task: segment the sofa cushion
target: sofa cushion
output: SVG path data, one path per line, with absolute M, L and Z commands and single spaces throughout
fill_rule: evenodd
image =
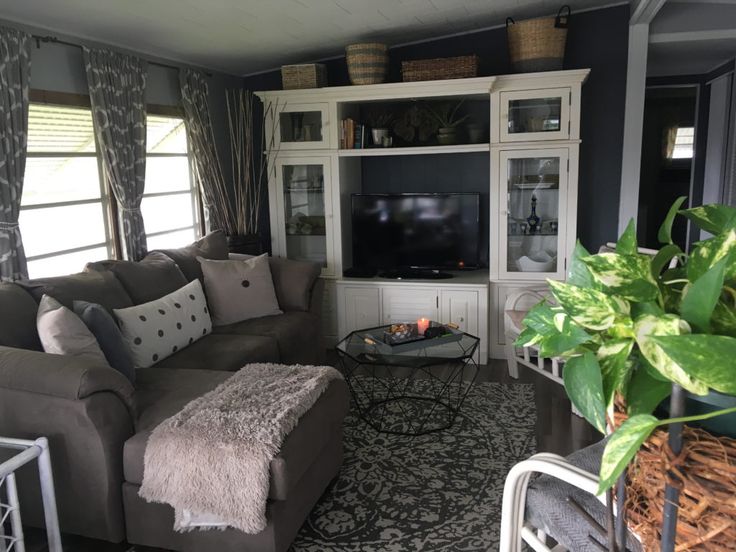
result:
M 74 301 L 74 313 L 79 316 L 94 336 L 109 365 L 124 375 L 131 383 L 135 383 L 135 368 L 132 354 L 113 316 L 100 305 L 82 301 Z
M 143 478 L 145 445 L 152 430 L 162 421 L 178 412 L 185 404 L 211 390 L 228 377 L 232 373 L 200 370 L 169 370 L 152 368 L 139 371 L 137 393 L 139 416 L 137 427 L 138 433 L 126 441 L 124 448 L 124 475 L 127 482 L 140 485 Z M 347 387 L 343 380 L 334 380 L 313 406 L 299 421 L 297 427 L 286 437 L 279 454 L 271 461 L 271 478 L 269 498 L 284 501 L 306 470 L 314 461 L 330 439 L 333 429 L 341 423 L 348 410 L 349 403 Z
M 245 260 L 232 260 L 218 261 L 199 258 L 204 277 L 208 300 L 212 310 L 213 324 L 218 325 L 232 324 L 243 320 L 278 314 L 281 314 L 275 292 L 267 255 L 265 254 Z
M 317 263 L 305 261 L 299 261 L 278 257 L 269 257 L 269 265 L 279 305 L 282 310 L 287 311 L 298 310 L 307 312 L 310 308 L 313 288 L 321 273 L 321 266 Z M 250 255 L 230 253 L 229 258 L 235 260 L 245 260 L 254 257 Z
M 179 289 L 189 282 L 174 261 L 162 254 L 157 253 L 148 255 L 142 262 L 110 260 L 89 263 L 85 268 L 86 272 L 112 273 L 120 282 L 129 296 L 133 300 L 130 304 L 113 308 L 123 308 L 152 301 L 160 298 Z M 83 298 L 77 297 L 77 299 L 90 300 Z
M 164 359 L 194 343 L 211 332 L 212 325 L 202 286 L 198 280 L 194 280 L 181 288 L 156 300 L 124 309 L 115 309 L 114 313 L 120 324 L 121 331 L 126 342 L 131 351 L 136 369 L 148 367 Z
M 0 283 L 0 346 L 11 347 L 38 351 L 42 350 L 36 328 L 36 319 L 38 304 L 30 294 L 23 288 L 13 283 Z
M 156 364 L 153 368 L 182 369 L 197 369 L 225 371 L 236 371 L 249 362 L 279 362 L 279 354 L 278 345 L 275 338 L 266 336 L 216 335 L 211 334 L 184 349 Z
M 285 364 L 316 364 L 323 361 L 324 349 L 319 321 L 315 315 L 306 312 L 292 311 L 278 315 L 256 318 L 224 326 L 213 327 L 213 333 L 220 334 L 255 335 L 274 337 L 278 344 L 280 361 Z
M 44 294 L 48 294 L 68 308 L 72 309 L 74 300 L 86 301 L 100 304 L 111 312 L 116 308 L 124 308 L 132 306 L 133 302 L 123 286 L 113 273 L 107 272 L 85 272 L 66 276 L 54 277 L 17 282 L 24 288 L 39 302 Z
M 39 336 L 45 353 L 79 357 L 85 357 L 104 365 L 107 361 L 95 337 L 78 315 L 62 305 L 52 297 L 44 294 L 39 305 L 37 316 L 37 327 Z
M 192 281 L 198 279 L 203 282 L 202 270 L 197 259 L 198 256 L 206 259 L 219 260 L 227 260 L 229 252 L 227 243 L 227 239 L 223 231 L 218 230 L 208 234 L 195 242 L 185 247 L 176 249 L 165 249 L 157 250 L 148 254 L 162 253 L 171 259 L 177 264 L 188 281 Z

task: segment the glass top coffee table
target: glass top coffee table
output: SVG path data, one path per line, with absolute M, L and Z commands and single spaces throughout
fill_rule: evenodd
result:
M 416 436 L 447 429 L 453 425 L 459 411 L 477 376 L 479 368 L 473 358 L 479 344 L 479 338 L 453 329 L 451 335 L 430 339 L 426 338 L 409 343 L 391 346 L 383 341 L 382 336 L 390 325 L 353 331 L 337 345 L 340 367 L 362 419 L 377 431 L 399 435 Z

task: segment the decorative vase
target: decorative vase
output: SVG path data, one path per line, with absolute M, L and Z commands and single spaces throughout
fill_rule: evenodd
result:
M 264 252 L 261 241 L 260 236 L 256 234 L 248 234 L 246 235 L 229 235 L 227 238 L 228 248 L 231 253 L 254 255 L 259 255 Z
M 452 145 L 457 143 L 457 129 L 454 127 L 442 127 L 438 129 L 437 140 L 440 145 Z
M 384 138 L 388 138 L 389 130 L 386 128 L 372 128 L 371 131 L 374 146 L 383 146 Z
M 529 234 L 534 234 L 537 232 L 540 221 L 540 217 L 538 217 L 536 213 L 536 209 L 537 199 L 535 195 L 532 195 L 531 204 L 531 212 L 530 216 L 526 219 L 529 226 Z
M 484 125 L 480 123 L 470 123 L 466 126 L 468 137 L 468 141 L 473 144 L 482 143 L 484 139 L 485 131 Z

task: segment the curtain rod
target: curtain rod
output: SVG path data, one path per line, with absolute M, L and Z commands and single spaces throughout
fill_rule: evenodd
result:
M 37 48 L 40 48 L 40 43 L 56 43 L 81 49 L 84 47 L 80 44 L 71 42 L 60 39 L 57 37 L 49 35 L 41 35 L 31 34 L 32 38 L 36 41 Z M 150 60 L 145 60 L 150 64 L 166 68 L 179 70 L 182 66 L 178 66 Z M 208 77 L 212 77 L 212 73 L 204 71 L 202 72 Z

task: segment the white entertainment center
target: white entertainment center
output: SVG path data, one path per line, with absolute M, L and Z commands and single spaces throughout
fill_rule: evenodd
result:
M 266 123 L 269 163 L 269 205 L 273 255 L 320 262 L 325 283 L 324 330 L 330 346 L 355 329 L 424 318 L 457 324 L 464 330 L 481 338 L 480 359 L 504 357 L 503 307 L 508 294 L 548 278 L 563 280 L 576 237 L 576 229 L 581 87 L 589 73 L 588 69 L 450 80 L 257 92 L 270 114 Z M 482 231 L 488 236 L 487 268 L 453 273 L 454 278 L 437 280 L 343 277 L 343 270 L 352 267 L 353 251 L 351 196 L 367 188 L 362 163 L 378 156 L 399 164 L 402 156 L 447 156 L 458 156 L 487 155 L 488 174 L 477 175 L 488 200 L 488 219 Z M 374 106 L 419 105 L 460 101 L 486 115 L 484 142 L 441 145 L 414 145 L 341 149 L 341 121 L 350 118 L 360 120 L 364 111 Z M 452 181 L 441 192 L 453 192 Z

